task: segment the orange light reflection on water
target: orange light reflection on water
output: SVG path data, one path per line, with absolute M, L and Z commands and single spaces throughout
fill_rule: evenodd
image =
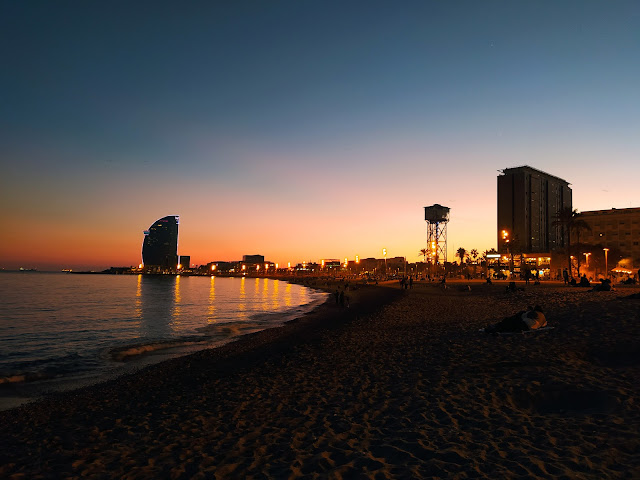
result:
M 211 275 L 210 279 L 209 300 L 208 312 L 207 323 L 216 323 L 215 315 L 216 311 L 215 302 L 215 277 Z
M 245 277 L 241 277 L 240 282 L 240 291 L 238 307 L 238 318 L 247 318 L 246 307 L 246 298 Z
M 180 324 L 181 309 L 182 311 L 181 305 L 181 301 L 180 284 L 181 278 L 179 274 L 175 277 L 174 300 L 174 305 L 171 326 L 175 329 L 174 324 Z

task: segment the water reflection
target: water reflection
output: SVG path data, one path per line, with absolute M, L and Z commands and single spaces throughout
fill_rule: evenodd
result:
M 262 310 L 264 311 L 268 310 L 268 292 L 270 284 L 270 282 L 268 278 L 264 278 L 266 279 L 263 279 L 262 292 L 262 296 L 261 294 L 262 300 L 261 299 L 262 306 Z
M 181 297 L 180 288 L 181 276 L 177 275 L 175 278 L 174 299 L 175 301 L 174 305 L 172 323 L 179 324 L 180 317 L 182 309 L 181 306 Z
M 142 277 L 144 277 L 141 274 L 137 276 L 136 294 L 135 303 L 135 316 L 138 320 L 142 318 Z
M 246 305 L 246 300 L 245 277 L 241 278 L 238 306 L 238 317 L 242 319 L 247 318 Z
M 292 284 L 288 282 L 285 291 L 285 293 L 284 302 L 287 307 L 291 307 L 292 303 Z
M 140 275 L 139 280 L 141 323 L 141 336 L 153 338 L 161 338 L 173 332 L 172 323 L 172 319 L 175 309 L 176 298 L 179 298 L 179 291 L 176 296 L 176 291 L 177 277 L 166 275 L 152 275 L 146 276 Z
M 215 292 L 215 277 L 211 275 L 210 280 L 209 295 L 208 314 L 207 319 L 208 323 L 215 323 L 216 319 Z
M 274 280 L 273 285 L 273 290 L 271 296 L 271 310 L 275 310 L 279 309 L 280 305 L 279 292 L 279 284 L 280 284 L 279 280 Z

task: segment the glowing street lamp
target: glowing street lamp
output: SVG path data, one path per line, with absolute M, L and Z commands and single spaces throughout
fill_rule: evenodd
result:
M 355 259 L 356 264 L 359 264 L 359 256 L 357 255 L 356 254 Z
M 584 254 L 586 258 L 586 268 L 590 267 L 589 266 L 589 256 L 591 255 L 590 251 L 589 253 L 584 253 Z
M 605 268 L 607 279 L 609 275 L 608 266 L 608 254 L 609 248 L 603 248 L 603 250 L 605 254 Z
M 345 269 L 348 265 L 348 259 L 349 258 L 345 257 L 344 265 Z
M 246 265 L 243 264 L 242 266 L 242 270 L 245 271 L 246 269 Z
M 387 272 L 387 252 L 386 248 L 383 248 L 382 251 L 384 257 L 385 263 L 385 275 Z

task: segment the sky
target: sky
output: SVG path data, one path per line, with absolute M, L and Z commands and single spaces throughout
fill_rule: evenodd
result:
M 377 1 L 93 2 L 0 0 L 0 201 L 5 217 L 0 233 L 0 268 L 93 269 L 140 264 L 143 230 L 165 215 L 180 215 L 179 255 L 191 255 L 192 264 L 241 259 L 244 254 L 260 254 L 277 263 L 365 257 L 403 256 L 413 263 L 427 243 L 423 207 L 439 203 L 451 209 L 448 231 L 448 260 L 459 247 L 483 251 L 496 246 L 496 179 L 500 169 L 528 165 L 569 181 L 573 192 L 573 207 L 580 211 L 640 206 L 640 4 L 635 1 Z

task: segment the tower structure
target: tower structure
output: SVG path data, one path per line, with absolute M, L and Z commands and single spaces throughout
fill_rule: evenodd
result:
M 424 207 L 425 211 L 425 220 L 427 223 L 427 233 L 429 257 L 432 262 L 437 265 L 442 261 L 443 263 L 447 261 L 447 224 L 449 220 L 449 216 L 450 208 L 437 204 L 428 207 Z

